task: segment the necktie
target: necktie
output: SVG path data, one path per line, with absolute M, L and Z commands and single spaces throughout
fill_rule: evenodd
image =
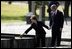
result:
M 52 15 L 55 16 L 55 13 Z

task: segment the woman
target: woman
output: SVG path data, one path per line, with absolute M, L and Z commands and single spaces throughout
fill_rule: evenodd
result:
M 35 47 L 39 47 L 40 43 L 40 39 L 41 41 L 42 48 L 43 47 L 45 47 L 45 37 L 46 33 L 44 29 L 42 28 L 44 27 L 48 29 L 50 28 L 43 23 L 37 20 L 36 16 L 34 15 L 30 18 L 31 20 L 31 26 L 26 30 L 24 34 L 26 33 L 26 34 L 33 28 L 36 32 L 36 41 L 35 39 L 36 42 Z

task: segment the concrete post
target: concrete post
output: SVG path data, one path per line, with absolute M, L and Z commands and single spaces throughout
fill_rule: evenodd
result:
M 32 9 L 31 7 L 32 11 L 32 12 L 35 16 L 35 1 L 32 1 L 32 7 L 31 5 Z

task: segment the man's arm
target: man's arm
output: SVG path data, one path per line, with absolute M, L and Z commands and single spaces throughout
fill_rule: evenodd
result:
M 63 28 L 64 20 L 64 16 L 62 12 L 61 13 L 61 28 Z
M 64 16 L 62 12 L 61 13 L 61 23 L 60 30 L 61 32 L 63 27 L 64 21 Z
M 51 28 L 52 24 L 52 18 L 50 16 L 50 20 L 49 25 Z

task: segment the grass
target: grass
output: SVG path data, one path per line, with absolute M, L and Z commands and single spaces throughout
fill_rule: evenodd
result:
M 14 5 L 15 4 L 8 5 L 10 4 L 1 3 L 1 16 L 5 16 L 6 18 L 6 16 L 11 17 L 12 16 L 13 17 L 17 17 L 26 15 L 28 12 L 28 4 L 24 4 L 24 6 Z
M 22 5 L 10 4 L 12 5 L 6 4 L 6 2 L 1 1 L 1 20 L 25 20 L 26 17 L 24 16 L 27 14 L 29 9 L 28 8 L 28 4 L 24 3 Z M 48 17 L 48 13 L 47 12 L 48 7 L 46 6 L 45 12 L 45 16 Z M 63 6 L 59 6 L 59 8 L 58 9 L 63 12 L 63 9 L 61 9 L 65 7 Z M 69 16 L 71 16 L 71 6 L 69 9 Z M 39 16 L 39 9 L 36 10 L 36 11 Z
M 15 17 L 11 16 L 11 17 L 8 16 L 4 17 L 6 16 L 3 17 L 2 15 L 1 20 L 20 20 L 25 21 L 26 19 L 26 17 L 25 16 Z

